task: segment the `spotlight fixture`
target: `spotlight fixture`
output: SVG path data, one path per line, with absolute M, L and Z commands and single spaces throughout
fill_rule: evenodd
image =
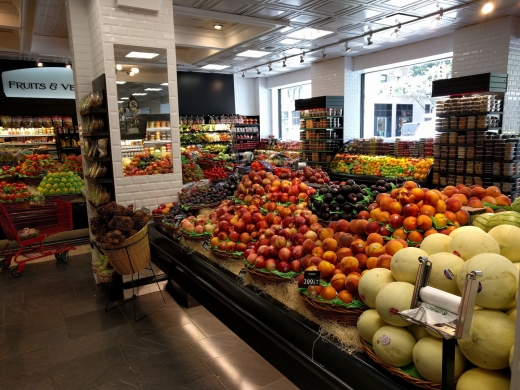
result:
M 401 25 L 399 24 L 392 33 L 391 36 L 392 39 L 398 38 L 397 37 L 401 27 Z
M 245 77 L 245 71 L 242 72 L 242 77 Z
M 42 67 L 43 65 L 43 63 L 38 60 L 37 61 L 37 65 L 38 67 Z
M 271 71 L 272 71 L 272 65 L 270 64 L 268 64 L 268 70 Z
M 345 50 L 347 53 L 351 51 L 351 49 L 348 45 L 348 42 L 345 42 Z
M 487 14 L 493 11 L 494 9 L 494 3 L 491 1 L 487 1 L 489 2 L 485 3 L 481 10 L 482 14 Z
M 286 62 L 287 58 L 285 57 L 284 56 L 283 63 L 283 67 L 286 67 Z
M 325 49 L 323 49 L 321 50 L 322 56 L 322 58 L 325 58 L 326 56 Z
M 221 30 L 222 29 L 222 25 L 219 24 L 215 24 L 214 27 L 216 30 Z
M 257 75 L 260 75 L 262 73 L 257 69 L 259 68 L 255 68 L 257 72 Z
M 116 64 L 116 69 L 117 71 L 121 71 L 122 69 L 123 68 L 121 64 Z
M 132 77 L 136 74 L 135 73 L 131 71 L 127 71 L 126 73 L 130 76 Z
M 437 27 L 439 24 L 442 18 L 443 14 L 442 7 L 441 10 L 438 16 L 433 19 L 432 19 L 431 23 L 432 27 Z
M 300 55 L 300 63 L 304 63 L 304 55 L 302 55 L 304 54 Z
M 67 60 L 65 63 L 65 67 L 69 69 L 71 68 L 71 66 L 68 62 Z
M 373 41 L 372 43 L 372 32 L 367 38 L 367 42 L 366 46 L 368 46 L 372 45 Z
M 135 67 L 134 67 L 129 70 L 135 74 L 139 73 L 139 69 Z

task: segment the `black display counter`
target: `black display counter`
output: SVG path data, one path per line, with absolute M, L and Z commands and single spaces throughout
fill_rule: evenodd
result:
M 183 247 L 172 239 L 166 236 L 155 227 L 150 226 L 149 231 L 152 261 L 187 293 L 193 297 L 297 386 L 301 389 L 385 389 L 392 390 L 417 388 L 398 378 L 391 376 L 371 361 L 369 357 L 362 353 L 349 354 L 341 350 L 338 344 L 325 340 L 319 336 L 319 326 L 253 286 L 243 284 L 241 276 L 237 276 L 202 254 Z

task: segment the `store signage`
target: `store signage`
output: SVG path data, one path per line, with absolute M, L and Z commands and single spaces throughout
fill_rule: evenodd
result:
M 3 89 L 5 97 L 26 98 L 57 99 L 75 99 L 73 75 L 72 69 L 57 67 L 51 67 L 47 68 L 28 68 L 1 72 Z
M 320 271 L 304 271 L 304 275 L 303 284 L 307 286 L 318 286 L 320 285 L 321 273 Z

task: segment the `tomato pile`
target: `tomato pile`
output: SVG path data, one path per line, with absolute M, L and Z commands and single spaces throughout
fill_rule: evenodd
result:
M 224 168 L 218 167 L 211 167 L 213 168 L 204 171 L 204 177 L 207 179 L 223 179 L 227 178 L 228 174 L 226 170 Z
M 26 201 L 31 199 L 31 195 L 26 185 L 22 183 L 8 183 L 3 180 L 0 184 L 0 202 L 21 202 Z
M 4 166 L 0 167 L 0 176 L 1 178 L 6 177 L 10 177 L 14 176 L 15 172 L 15 167 L 11 166 Z

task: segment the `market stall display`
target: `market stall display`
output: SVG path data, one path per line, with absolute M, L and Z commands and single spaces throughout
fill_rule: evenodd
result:
M 73 195 L 79 195 L 83 193 L 84 181 L 76 173 L 70 172 L 60 172 L 50 173 L 45 175 L 37 188 L 38 192 L 47 197 L 50 196 Z
M 135 154 L 132 159 L 128 158 L 123 158 L 122 161 L 124 176 L 132 176 L 149 175 L 173 173 L 172 155 L 166 152 L 157 151 L 153 153 Z
M 182 175 L 183 183 L 187 183 L 203 179 L 203 173 L 199 165 L 194 161 L 192 156 L 187 152 L 183 152 L 181 156 L 182 170 Z

